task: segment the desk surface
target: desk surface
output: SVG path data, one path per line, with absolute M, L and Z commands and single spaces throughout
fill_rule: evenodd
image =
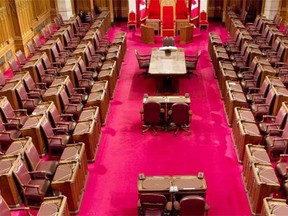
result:
M 191 100 L 190 101 L 190 97 L 182 96 L 147 96 L 149 97 L 144 97 L 143 99 L 143 103 L 146 103 L 151 101 L 161 103 L 185 103 L 190 104 Z
M 155 191 L 167 193 L 170 192 L 170 186 L 177 186 L 178 190 L 176 193 L 179 192 L 185 193 L 186 192 L 205 193 L 207 188 L 206 182 L 205 178 L 199 178 L 196 176 L 192 175 L 189 175 L 185 176 L 146 176 L 145 179 L 138 179 L 138 191 L 139 193 L 152 192 L 157 192 Z
M 151 75 L 183 75 L 187 73 L 186 68 L 185 58 L 185 54 L 184 49 L 180 48 L 179 47 L 177 51 L 173 51 L 168 54 L 170 55 L 166 55 L 164 51 L 159 50 L 159 48 L 153 48 L 152 50 L 150 64 L 148 72 Z

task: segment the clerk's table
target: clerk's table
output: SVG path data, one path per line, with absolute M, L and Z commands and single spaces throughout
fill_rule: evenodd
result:
M 156 77 L 156 87 L 158 92 L 179 92 L 179 77 L 183 76 L 187 74 L 185 59 L 185 53 L 183 48 L 170 47 L 162 47 L 160 48 L 153 48 L 152 50 L 149 68 L 148 73 L 151 77 Z M 162 49 L 167 49 L 165 50 Z

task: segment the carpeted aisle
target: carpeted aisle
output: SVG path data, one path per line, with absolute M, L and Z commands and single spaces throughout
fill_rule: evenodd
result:
M 202 54 L 200 58 L 197 73 L 200 77 L 188 79 L 184 78 L 180 80 L 180 94 L 189 93 L 192 101 L 191 106 L 193 113 L 191 125 L 191 135 L 182 132 L 175 138 L 171 132 L 161 132 L 156 136 L 149 132 L 141 135 L 141 124 L 139 111 L 142 107 L 142 100 L 144 92 L 150 95 L 155 94 L 155 84 L 153 79 L 138 77 L 139 69 L 134 53 L 135 47 L 141 53 L 150 53 L 152 47 L 161 46 L 161 40 L 157 38 L 158 43 L 153 45 L 146 45 L 141 43 L 139 28 L 136 32 L 132 31 L 127 32 L 128 47 L 125 59 L 122 65 L 121 75 L 118 81 L 114 98 L 111 102 L 106 126 L 102 128 L 102 135 L 100 145 L 95 163 L 89 165 L 89 178 L 79 215 L 83 216 L 92 215 L 105 216 L 128 215 L 137 215 L 137 177 L 140 172 L 146 175 L 182 175 L 191 174 L 196 175 L 200 171 L 204 172 L 207 183 L 207 191 L 206 198 L 210 208 L 209 215 L 250 215 L 249 207 L 241 177 L 242 166 L 238 164 L 231 135 L 231 129 L 227 126 L 223 103 L 220 97 L 219 91 L 207 50 L 208 36 L 208 31 L 195 29 L 193 43 L 184 46 L 187 54 L 194 54 L 201 48 Z M 208 30 L 220 33 L 224 39 L 227 35 L 225 30 L 221 25 L 211 24 Z M 126 24 L 117 24 L 109 33 L 112 37 L 117 31 L 126 31 Z

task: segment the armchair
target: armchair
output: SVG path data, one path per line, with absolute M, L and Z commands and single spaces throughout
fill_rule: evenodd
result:
M 148 70 L 149 68 L 151 55 L 143 55 L 139 54 L 138 50 L 135 49 L 135 56 L 136 56 L 139 67 L 139 69 L 144 69 L 145 71 L 139 74 L 138 75 L 138 76 L 142 75 L 146 76 L 148 74 Z
M 137 26 L 136 17 L 136 13 L 134 11 L 130 11 L 128 14 L 128 20 L 127 27 L 129 31 L 130 27 L 133 27 L 135 31 Z
M 201 50 L 199 50 L 196 55 L 186 55 L 185 58 L 187 73 L 188 76 L 195 76 L 197 77 L 198 75 L 192 71 L 196 70 L 198 61 L 201 54 Z
M 28 164 L 33 178 L 38 179 L 48 179 L 52 180 L 53 177 L 57 167 L 58 163 L 57 161 L 41 161 L 39 157 L 39 155 L 36 148 L 32 142 L 31 142 L 26 146 L 24 154 L 27 159 Z
M 199 28 L 202 29 L 202 27 L 206 27 L 204 28 L 208 29 L 209 25 L 208 19 L 206 11 L 204 11 L 204 10 L 200 12 L 199 21 Z
M 208 206 L 203 197 L 194 195 L 189 195 L 191 196 L 186 196 L 179 201 L 181 202 L 175 201 L 173 204 L 176 213 L 175 215 L 185 216 L 186 215 L 193 216 L 208 215 L 209 206 Z
M 270 135 L 269 133 L 265 138 L 265 142 L 267 151 L 271 158 L 271 160 L 278 160 L 280 155 L 286 153 L 287 149 L 288 139 L 288 124 L 286 123 L 284 128 L 282 129 L 284 130 L 274 130 L 272 134 Z M 278 132 L 278 134 L 275 134 L 275 132 Z
M 283 104 L 279 110 L 276 116 L 270 115 L 265 115 L 264 114 L 263 119 L 259 124 L 259 128 L 262 133 L 267 134 L 269 133 L 271 135 L 274 133 L 272 132 L 276 130 L 276 132 L 277 134 L 277 131 L 283 129 L 286 123 L 287 119 L 288 110 L 287 109 L 287 102 L 283 102 Z
M 174 135 L 175 137 L 178 133 L 180 129 L 182 129 L 188 133 L 189 136 L 191 134 L 190 129 L 190 120 L 192 115 L 192 111 L 190 109 L 189 105 L 185 103 L 174 103 L 171 108 L 168 112 L 168 114 L 171 118 L 171 122 L 175 125 L 176 129 L 174 133 Z
M 143 108 L 140 112 L 141 116 L 141 121 L 143 121 L 142 130 L 142 134 L 143 134 L 149 130 L 150 128 L 154 134 L 157 135 L 159 135 L 158 134 L 155 127 L 160 125 L 161 121 L 161 113 L 164 113 L 164 111 L 161 107 L 160 103 L 159 103 L 151 101 L 143 104 Z
M 161 194 L 151 193 L 144 193 L 146 194 L 141 194 L 139 199 L 138 202 L 138 211 L 140 216 L 145 216 L 160 215 L 164 215 L 164 213 L 170 213 L 172 209 L 172 202 L 167 202 L 167 200 L 165 196 Z
M 30 175 L 23 161 L 18 159 L 16 163 L 15 161 L 15 168 L 13 172 L 19 184 L 23 194 L 25 203 L 28 206 L 39 206 L 43 200 L 46 194 L 48 194 L 50 185 L 50 181 L 49 180 L 39 179 L 35 180 L 31 179 Z
M 287 180 L 288 178 L 288 154 L 280 154 L 280 157 L 278 161 L 277 162 L 276 167 L 276 171 L 279 177 L 283 180 Z

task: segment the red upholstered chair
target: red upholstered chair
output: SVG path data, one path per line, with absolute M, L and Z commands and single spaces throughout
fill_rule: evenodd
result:
M 199 27 L 201 30 L 203 26 L 204 27 L 208 29 L 209 25 L 208 19 L 206 11 L 202 10 L 204 11 L 200 12 L 199 21 Z
M 200 196 L 192 195 L 188 196 L 183 197 L 180 202 L 176 201 L 173 204 L 174 208 L 176 212 L 176 215 L 185 216 L 195 216 L 208 215 L 209 206 L 206 203 L 204 198 Z
M 161 113 L 164 113 L 164 110 L 162 110 L 160 103 L 159 103 L 151 101 L 144 103 L 143 108 L 140 112 L 141 116 L 141 120 L 143 121 L 142 130 L 142 134 L 151 129 L 154 134 L 157 135 L 159 135 L 158 134 L 155 127 L 160 125 L 161 121 Z
M 140 216 L 157 216 L 166 215 L 166 212 L 168 216 L 169 214 L 169 213 L 172 209 L 172 203 L 167 201 L 166 197 L 164 195 L 155 193 L 144 193 L 146 194 L 141 194 L 138 203 L 138 211 Z
M 1 117 L 0 119 L 0 153 L 2 150 L 6 150 L 9 145 L 19 137 L 21 136 L 21 132 L 18 130 L 17 130 L 15 125 L 13 124 L 3 123 Z
M 27 110 L 23 109 L 13 109 L 13 108 L 7 97 L 1 97 L 0 100 L 0 111 L 1 117 L 4 123 L 9 123 L 16 124 L 17 128 L 21 128 L 27 120 L 28 119 Z
M 32 142 L 25 148 L 25 152 L 24 153 L 28 163 L 30 172 L 32 174 L 33 178 L 40 179 L 52 179 L 56 170 L 58 163 L 57 161 L 41 161 L 38 153 L 36 148 Z
M 282 180 L 284 180 L 288 179 L 288 154 L 281 154 L 278 162 L 277 163 L 276 168 L 278 176 L 280 176 Z
M 188 133 L 189 135 L 191 134 L 190 129 L 190 121 L 192 113 L 188 104 L 184 103 L 174 103 L 168 113 L 168 116 L 169 114 L 171 118 L 171 122 L 175 124 L 175 125 L 172 126 L 175 127 L 176 125 L 176 130 L 174 134 L 176 136 L 180 129 L 182 129 Z
M 8 60 L 8 63 L 10 67 L 14 74 L 14 75 L 19 72 L 21 72 L 21 67 L 23 66 L 18 65 L 16 60 L 12 58 Z
M 161 35 L 164 36 L 175 36 L 175 8 L 172 6 L 164 6 L 162 7 L 161 16 Z
M 42 179 L 40 179 L 32 180 L 28 171 L 23 161 L 22 160 L 18 160 L 15 164 L 15 168 L 13 171 L 14 175 L 15 175 L 18 182 L 22 191 L 23 197 L 24 195 L 25 204 L 29 206 L 39 206 L 43 200 L 46 194 L 48 193 L 50 185 L 50 181 Z
M 23 52 L 21 51 L 23 50 L 18 50 L 15 54 L 18 61 L 21 66 L 25 65 L 27 62 L 27 60 Z
M 286 153 L 287 149 L 288 141 L 288 125 L 286 120 L 285 128 L 284 126 L 283 130 L 278 130 L 278 133 L 279 134 L 275 135 L 276 130 L 274 130 L 272 135 L 270 135 L 268 134 L 265 138 L 266 147 L 267 151 L 271 158 L 271 160 L 278 160 L 280 155 Z
M 131 27 L 135 28 L 133 29 L 136 30 L 137 24 L 136 17 L 136 13 L 133 11 L 132 11 L 128 13 L 128 20 L 127 27 L 129 31 L 130 27 Z

